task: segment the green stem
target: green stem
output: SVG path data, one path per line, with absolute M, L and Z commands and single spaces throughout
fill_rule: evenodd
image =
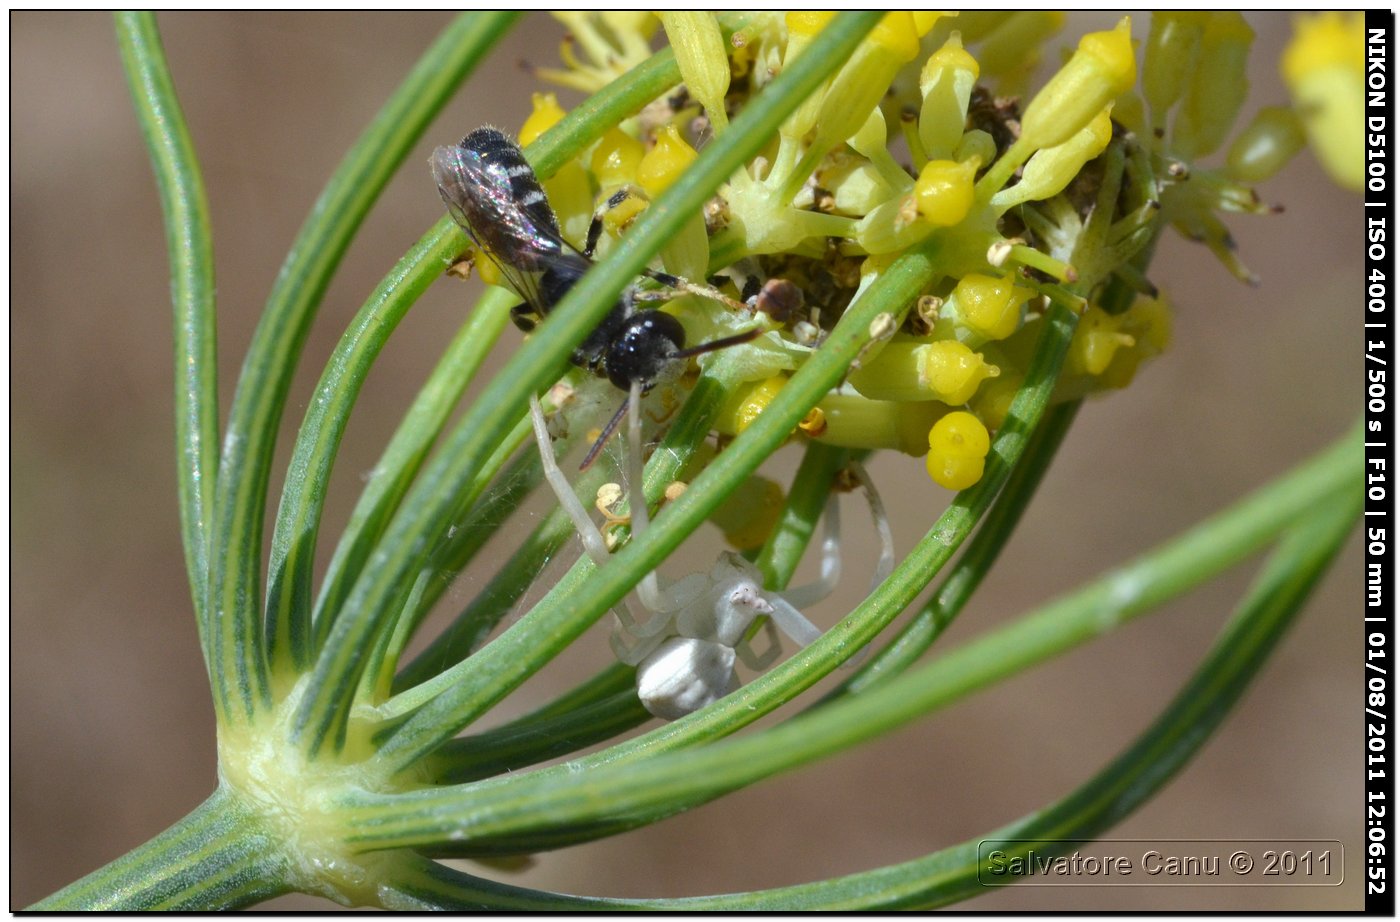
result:
M 175 403 L 178 489 L 182 537 L 201 647 L 209 660 L 207 607 L 209 520 L 218 465 L 218 415 L 214 269 L 207 200 L 196 154 L 178 101 L 153 13 L 120 13 L 115 17 L 118 43 L 138 120 L 150 155 L 162 205 L 171 273 L 176 378 Z
M 165 910 L 206 911 L 246 907 L 291 890 L 281 844 L 263 832 L 258 819 L 224 788 L 220 788 L 205 802 L 167 830 L 127 854 L 30 907 L 33 911 L 121 911 Z

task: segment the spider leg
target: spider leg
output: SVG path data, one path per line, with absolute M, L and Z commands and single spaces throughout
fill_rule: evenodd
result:
M 631 517 L 631 533 L 634 538 L 640 537 L 647 529 L 649 522 L 649 515 L 644 489 L 644 462 L 642 454 L 642 430 L 640 412 L 643 385 L 639 380 L 630 383 L 627 417 L 629 513 Z M 671 607 L 669 598 L 661 591 L 655 571 L 649 571 L 637 585 L 637 592 L 644 606 L 652 611 L 666 611 Z
M 839 583 L 841 572 L 839 496 L 833 492 L 828 498 L 824 513 L 824 530 L 821 545 L 821 563 L 820 576 L 816 581 L 786 590 L 782 593 L 782 597 L 794 607 L 801 609 L 817 603 L 829 596 Z
M 801 647 L 805 647 L 820 637 L 823 632 L 783 597 L 775 593 L 769 593 L 766 597 L 773 610 L 769 616 L 779 629 Z
M 605 540 L 579 499 L 557 463 L 542 408 L 536 395 L 530 397 L 530 411 L 532 423 L 541 459 L 543 472 L 560 505 L 571 519 L 588 555 L 595 565 L 601 566 L 607 561 L 609 556 Z M 613 609 L 620 623 L 632 625 L 636 624 L 625 601 L 619 601 Z
M 571 519 L 588 555 L 596 565 L 602 566 L 609 557 L 606 542 L 556 462 L 543 411 L 537 396 L 532 395 L 530 399 L 530 410 L 532 423 L 541 458 L 544 476 L 554 492 L 560 505 Z
M 630 632 L 621 616 L 615 608 L 614 613 L 615 620 L 609 641 L 614 654 L 621 663 L 631 666 L 636 666 L 648 657 L 663 643 L 673 635 L 660 628 L 652 636 L 638 636 Z M 659 620 L 670 622 L 669 616 L 658 616 Z M 628 637 L 635 638 L 629 646 Z
M 763 670 L 773 663 L 781 653 L 781 640 L 776 626 L 771 618 L 764 620 L 762 629 L 766 640 L 766 648 L 760 653 L 754 649 L 749 638 L 743 638 L 735 648 L 738 658 L 747 667 L 756 670 Z
M 865 467 L 859 461 L 853 461 L 849 467 L 861 486 L 866 497 L 880 542 L 881 550 L 873 576 L 870 591 L 873 592 L 893 571 L 895 560 L 895 552 L 891 526 L 882 501 L 873 481 Z

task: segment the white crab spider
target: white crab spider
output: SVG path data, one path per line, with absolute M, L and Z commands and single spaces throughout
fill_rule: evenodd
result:
M 724 551 L 709 572 L 693 573 L 666 587 L 653 570 L 637 585 L 637 595 L 650 617 L 639 623 L 623 602 L 614 609 L 615 622 L 610 642 L 620 662 L 637 666 L 638 696 L 649 712 L 664 719 L 675 719 L 698 710 L 737 689 L 736 661 L 756 670 L 768 667 L 781 653 L 780 630 L 802 648 L 820 637 L 822 632 L 799 609 L 820 601 L 832 592 L 840 580 L 840 533 L 838 497 L 833 493 L 826 506 L 819 579 L 810 584 L 782 592 L 764 591 L 760 571 L 739 555 Z M 600 566 L 608 557 L 606 542 L 556 463 L 539 400 L 531 398 L 531 415 L 546 478 L 571 518 L 589 556 Z M 640 385 L 633 384 L 628 411 L 629 502 L 635 536 L 645 532 L 649 519 L 642 491 Z M 894 567 L 893 540 L 883 506 L 865 469 L 856 463 L 852 467 L 870 505 L 882 546 L 871 587 L 879 585 Z M 758 653 L 746 637 L 758 616 L 765 616 L 766 649 Z

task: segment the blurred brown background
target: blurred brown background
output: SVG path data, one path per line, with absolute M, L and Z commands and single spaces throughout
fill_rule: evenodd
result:
M 118 63 L 110 19 L 98 14 L 12 13 L 12 362 L 11 907 L 25 906 L 153 836 L 202 800 L 214 786 L 212 711 L 192 623 L 176 520 L 167 267 L 157 197 Z M 1291 466 L 1340 434 L 1360 412 L 1360 200 L 1329 185 L 1307 153 L 1262 189 L 1286 214 L 1231 220 L 1244 259 L 1264 280 L 1257 290 L 1238 284 L 1203 249 L 1169 236 L 1152 271 L 1178 305 L 1176 343 L 1130 390 L 1087 405 L 1012 546 L 947 643 L 955 644 L 1152 546 Z M 697 894 L 790 884 L 910 859 L 997 827 L 1077 787 L 1144 728 L 1201 657 L 1251 574 L 1247 567 L 1088 647 L 864 748 L 633 834 L 540 858 L 512 882 L 584 894 L 638 896 Z M 446 15 L 162 15 L 167 50 L 208 184 L 217 257 L 223 408 L 266 292 L 307 209 L 344 151 L 446 19 Z M 1347 881 L 1341 888 L 1012 889 L 983 896 L 971 908 L 1358 908 L 1361 903 L 1361 563 L 1354 539 L 1299 623 L 1215 739 L 1155 800 L 1112 833 L 1119 838 L 1323 838 L 1347 843 Z M 279 472 L 319 369 L 347 320 L 393 261 L 442 213 L 425 164 L 430 150 L 485 122 L 518 127 L 535 86 L 515 62 L 555 63 L 559 26 L 538 16 L 516 30 L 410 157 L 357 238 L 312 331 L 279 444 Z M 387 436 L 469 304 L 467 288 L 442 282 L 412 311 L 368 382 L 340 455 L 326 529 L 328 545 Z M 914 459 L 882 457 L 874 470 L 895 513 L 899 549 L 905 552 L 947 501 Z M 1259 15 L 1251 107 L 1284 101 L 1274 64 L 1288 28 L 1283 16 Z M 514 714 L 607 661 L 607 647 L 598 633 L 504 708 Z M 868 545 L 868 524 L 850 507 L 847 546 Z M 874 558 L 863 546 L 848 564 L 853 593 Z M 810 614 L 826 625 L 846 610 L 839 601 Z M 327 907 L 315 899 L 288 896 L 274 905 Z M 470 599 L 471 574 L 448 602 Z

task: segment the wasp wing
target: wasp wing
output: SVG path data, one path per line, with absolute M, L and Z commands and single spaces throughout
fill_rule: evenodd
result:
M 542 316 L 550 309 L 539 292 L 539 274 L 550 260 L 556 260 L 567 251 L 555 218 L 541 192 L 539 200 L 522 202 L 513 190 L 514 180 L 507 165 L 481 157 L 477 152 L 461 147 L 444 147 L 433 151 L 431 166 L 440 195 L 453 219 L 492 261 L 510 285 Z

